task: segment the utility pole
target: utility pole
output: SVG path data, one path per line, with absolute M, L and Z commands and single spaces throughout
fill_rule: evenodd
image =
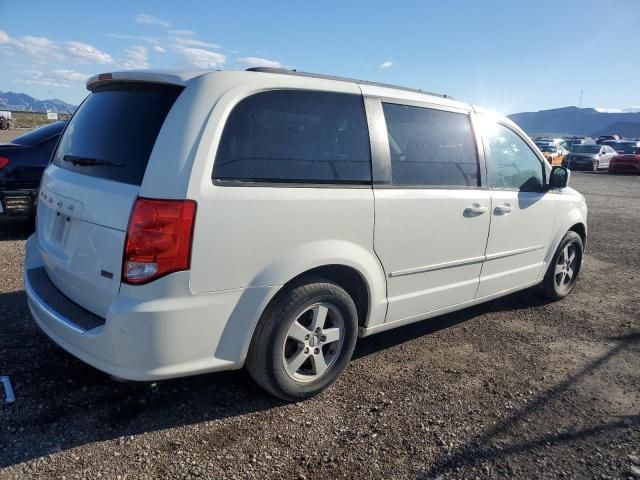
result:
M 581 109 L 583 96 L 583 91 L 581 88 L 580 93 L 579 102 L 579 106 Z

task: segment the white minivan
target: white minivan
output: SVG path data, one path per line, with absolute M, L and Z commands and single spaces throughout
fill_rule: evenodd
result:
M 45 172 L 39 193 L 36 233 L 27 241 L 24 278 L 30 311 L 41 329 L 64 349 L 94 367 L 126 380 L 153 380 L 245 367 L 260 386 L 284 400 L 302 400 L 328 387 L 348 364 L 357 339 L 535 286 L 552 299 L 560 299 L 573 290 L 582 262 L 587 233 L 585 197 L 567 186 L 570 171 L 562 167 L 551 168 L 529 138 L 513 122 L 442 95 L 369 82 L 276 69 L 258 68 L 239 72 L 183 71 L 133 71 L 102 74 L 88 79 L 90 94 L 71 119 Z

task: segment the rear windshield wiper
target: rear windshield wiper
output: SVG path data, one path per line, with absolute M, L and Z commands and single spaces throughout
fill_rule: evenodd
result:
M 115 162 L 108 160 L 102 160 L 89 157 L 80 156 L 72 155 L 65 155 L 63 158 L 64 161 L 70 163 L 75 166 L 112 166 L 121 167 L 125 164 Z

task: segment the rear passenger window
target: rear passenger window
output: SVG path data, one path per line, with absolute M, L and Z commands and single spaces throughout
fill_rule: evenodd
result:
M 230 114 L 224 129 L 215 162 L 213 177 L 218 180 L 227 180 L 259 182 L 362 184 L 371 183 L 371 168 L 369 139 L 362 97 L 358 95 L 312 91 L 280 90 L 255 94 L 241 101 Z
M 468 187 L 478 186 L 479 172 L 477 153 L 468 115 L 420 107 L 383 103 L 383 109 L 387 127 L 391 154 L 392 182 L 395 185 L 417 186 Z

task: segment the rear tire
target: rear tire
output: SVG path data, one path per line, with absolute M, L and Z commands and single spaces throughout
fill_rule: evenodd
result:
M 579 274 L 581 269 L 583 256 L 583 245 L 582 238 L 575 231 L 569 231 L 563 238 L 549 266 L 541 287 L 543 294 L 549 299 L 554 301 L 559 300 L 569 295 L 575 286 Z
M 276 397 L 286 401 L 300 401 L 316 395 L 331 385 L 349 363 L 355 347 L 358 329 L 358 318 L 355 304 L 347 292 L 335 282 L 319 277 L 309 277 L 284 290 L 263 314 L 254 333 L 246 360 L 247 370 L 256 383 Z

